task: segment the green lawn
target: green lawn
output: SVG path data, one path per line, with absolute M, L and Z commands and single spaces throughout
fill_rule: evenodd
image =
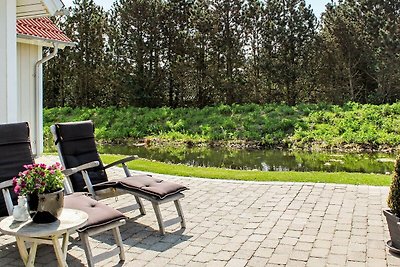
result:
M 189 176 L 203 178 L 236 180 L 255 181 L 270 181 L 293 182 L 333 183 L 342 184 L 367 185 L 384 186 L 389 186 L 391 181 L 391 177 L 387 175 L 375 174 L 351 173 L 339 172 L 334 173 L 320 172 L 269 172 L 257 171 L 235 170 L 228 170 L 219 168 L 203 167 L 192 167 L 184 165 L 177 165 L 140 159 L 128 163 L 129 169 L 165 174 L 181 176 Z M 105 164 L 107 164 L 124 157 L 120 155 L 103 155 L 101 157 Z

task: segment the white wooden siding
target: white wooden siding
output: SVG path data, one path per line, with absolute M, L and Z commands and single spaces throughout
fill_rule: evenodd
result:
M 19 121 L 27 121 L 30 126 L 30 133 L 32 148 L 34 154 L 41 154 L 43 151 L 43 147 L 41 137 L 43 133 L 42 124 L 37 118 L 41 118 L 40 114 L 42 114 L 42 107 L 37 107 L 38 99 L 42 94 L 42 86 L 41 82 L 37 91 L 35 88 L 35 63 L 41 59 L 42 50 L 41 46 L 32 45 L 21 43 L 17 43 L 17 55 L 18 61 L 17 65 L 18 69 L 18 98 L 19 102 L 18 105 Z M 38 113 L 39 117 L 36 117 Z

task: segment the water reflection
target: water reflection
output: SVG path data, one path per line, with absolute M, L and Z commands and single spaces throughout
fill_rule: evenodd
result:
M 393 166 L 394 154 L 376 153 L 349 153 L 341 154 L 325 152 L 296 152 L 276 150 L 243 150 L 220 148 L 198 147 L 191 148 L 181 147 L 153 147 L 118 145 L 103 145 L 98 147 L 101 153 L 105 153 L 129 155 L 134 154 L 144 158 L 175 164 L 179 163 L 194 166 L 199 166 L 216 167 L 234 169 L 274 171 L 309 171 L 346 172 L 381 173 L 393 172 Z

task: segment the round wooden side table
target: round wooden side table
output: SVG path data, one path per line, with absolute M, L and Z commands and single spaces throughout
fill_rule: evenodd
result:
M 46 244 L 53 245 L 59 266 L 67 266 L 66 259 L 69 235 L 69 233 L 83 226 L 88 221 L 88 216 L 85 212 L 78 210 L 64 208 L 59 219 L 52 223 L 38 224 L 31 221 L 21 222 L 14 221 L 13 216 L 8 216 L 0 222 L 0 229 L 2 233 L 9 235 L 15 236 L 20 255 L 23 261 L 26 266 L 34 266 L 37 248 L 38 244 Z M 28 253 L 26 242 L 31 243 L 31 246 Z M 59 243 L 59 238 L 62 238 L 62 244 Z

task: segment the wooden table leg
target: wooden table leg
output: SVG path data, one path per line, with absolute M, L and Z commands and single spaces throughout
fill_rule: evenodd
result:
M 60 267 L 64 267 L 68 266 L 66 262 L 65 256 L 58 240 L 59 236 L 54 236 L 50 239 L 52 239 L 52 241 L 54 249 L 57 259 L 58 263 Z M 63 242 L 64 244 L 64 241 Z
M 16 237 L 17 244 L 20 254 L 21 257 L 26 267 L 27 266 L 34 266 L 35 259 L 37 250 L 38 243 L 34 241 L 33 240 L 32 245 L 28 253 L 24 239 L 19 237 Z
M 68 246 L 69 240 L 69 232 L 65 232 L 67 233 L 63 234 L 62 247 L 62 251 L 64 255 L 64 260 L 66 260 Z
M 19 252 L 22 259 L 24 263 L 24 265 L 27 265 L 29 256 L 25 243 L 25 241 L 20 238 L 21 237 L 16 236 L 16 241 Z
M 34 267 L 34 265 L 37 249 L 38 244 L 37 242 L 33 242 L 32 246 L 29 251 L 29 255 L 28 262 L 26 265 L 28 267 Z

